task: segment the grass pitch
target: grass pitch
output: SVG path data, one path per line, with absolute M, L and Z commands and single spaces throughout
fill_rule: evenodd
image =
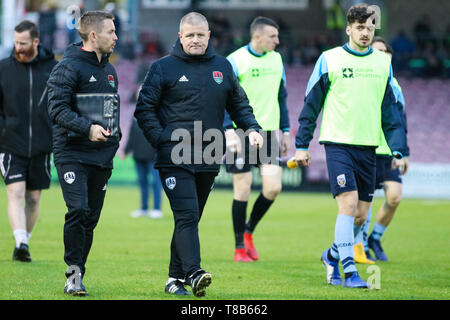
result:
M 381 290 L 359 290 L 328 286 L 325 281 L 325 270 L 319 260 L 322 252 L 333 240 L 336 215 L 336 203 L 329 194 L 281 193 L 254 233 L 254 241 L 260 255 L 260 260 L 252 263 L 237 263 L 233 261 L 234 239 L 231 217 L 232 191 L 213 190 L 199 226 L 202 257 L 202 267 L 212 273 L 213 281 L 203 300 L 236 300 L 359 299 L 449 299 L 450 277 L 450 202 L 404 199 L 394 219 L 383 238 L 383 245 L 389 257 L 389 262 L 375 264 L 380 268 Z M 139 201 L 138 188 L 109 186 L 101 218 L 94 234 L 94 242 L 89 258 L 84 283 L 90 293 L 90 297 L 74 298 L 63 294 L 66 266 L 63 260 L 63 226 L 66 209 L 59 185 L 55 183 L 42 195 L 41 214 L 30 242 L 30 251 L 34 262 L 28 264 L 11 261 L 14 241 L 7 216 L 6 192 L 2 184 L 0 194 L 0 299 L 133 299 L 168 300 L 181 298 L 164 293 L 164 284 L 167 279 L 169 256 L 169 248 L 173 227 L 173 219 L 166 197 L 163 203 L 164 218 L 159 220 L 144 218 L 131 218 L 129 213 L 137 208 Z M 363 279 L 368 279 L 367 265 L 356 265 Z M 378 198 L 373 205 L 375 213 L 383 200 Z M 248 212 L 258 194 L 252 193 Z M 193 295 L 181 299 L 197 300 Z

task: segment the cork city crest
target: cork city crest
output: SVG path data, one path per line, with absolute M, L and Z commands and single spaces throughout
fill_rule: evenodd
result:
M 110 85 L 110 86 L 114 88 L 115 87 L 115 83 L 114 76 L 112 75 L 108 75 L 108 81 Z
M 213 71 L 213 79 L 214 79 L 216 83 L 221 84 L 223 81 L 223 74 L 219 71 Z

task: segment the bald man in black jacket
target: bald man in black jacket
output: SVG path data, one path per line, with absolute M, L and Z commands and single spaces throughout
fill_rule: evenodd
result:
M 204 141 L 209 132 L 215 137 L 214 143 L 224 142 L 222 126 L 225 108 L 238 127 L 248 131 L 251 145 L 262 145 L 262 138 L 257 131 L 261 129 L 255 118 L 244 91 L 240 86 L 231 66 L 227 59 L 216 54 L 209 44 L 210 33 L 207 20 L 200 14 L 192 12 L 181 18 L 179 37 L 170 55 L 160 59 L 152 64 L 143 84 L 136 107 L 135 116 L 146 137 L 158 151 L 155 168 L 159 169 L 162 184 L 168 198 L 174 215 L 175 227 L 171 244 L 171 256 L 169 270 L 169 279 L 166 284 L 165 291 L 170 294 L 185 295 L 190 294 L 183 285 L 191 286 L 193 294 L 198 297 L 206 295 L 206 288 L 211 284 L 211 274 L 200 268 L 200 246 L 198 234 L 198 224 L 220 166 L 221 155 L 224 150 L 216 150 L 209 155 L 208 143 Z M 176 139 L 180 136 L 184 137 L 181 141 Z

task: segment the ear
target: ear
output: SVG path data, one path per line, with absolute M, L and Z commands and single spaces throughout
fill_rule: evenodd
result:
M 93 31 L 92 30 L 89 34 L 89 38 L 91 41 L 96 40 L 96 33 Z
M 40 41 L 39 38 L 35 38 L 33 41 L 33 45 L 37 47 L 38 46 Z
M 346 28 L 346 33 L 349 37 L 350 36 L 351 30 L 351 26 L 348 25 Z
M 178 34 L 179 39 L 182 39 L 182 35 L 179 31 Z

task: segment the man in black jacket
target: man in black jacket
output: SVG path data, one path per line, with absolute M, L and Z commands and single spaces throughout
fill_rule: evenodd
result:
M 66 273 L 67 279 L 64 292 L 71 295 L 86 295 L 87 292 L 81 281 L 85 273 L 85 266 L 92 243 L 94 229 L 98 222 L 113 164 L 112 160 L 119 146 L 120 130 L 118 136 L 110 134 L 110 131 L 98 124 L 91 116 L 80 116 L 80 100 L 102 98 L 103 113 L 107 112 L 106 97 L 116 95 L 118 88 L 117 76 L 114 67 L 107 61 L 117 40 L 112 15 L 99 11 L 85 12 L 80 19 L 78 31 L 84 43 L 74 44 L 68 47 L 61 62 L 55 67 L 48 81 L 49 92 L 48 111 L 53 124 L 53 149 L 55 162 L 61 187 L 68 211 L 65 217 L 64 234 L 65 255 L 64 260 L 69 267 Z M 89 105 L 93 117 L 98 105 Z
M 135 165 L 141 197 L 141 204 L 140 209 L 131 212 L 131 216 L 135 218 L 140 217 L 147 217 L 155 219 L 162 218 L 163 214 L 161 210 L 162 192 L 162 187 L 158 171 L 154 167 L 156 159 L 156 150 L 147 140 L 138 125 L 136 119 L 133 118 L 127 143 L 122 157 L 124 160 L 127 154 L 132 154 Z M 152 210 L 148 210 L 149 186 L 149 175 L 151 175 L 152 181 L 153 201 L 154 205 Z
M 156 166 L 159 170 L 162 184 L 170 203 L 174 216 L 175 226 L 171 244 L 171 255 L 168 280 L 165 289 L 166 293 L 183 295 L 190 294 L 183 286 L 190 285 L 195 296 L 204 296 L 206 287 L 211 284 L 211 274 L 200 268 L 200 246 L 198 232 L 198 224 L 219 168 L 224 149 L 223 144 L 224 138 L 222 126 L 225 108 L 238 127 L 248 130 L 251 145 L 262 145 L 262 137 L 256 130 L 262 129 L 255 119 L 243 89 L 240 87 L 231 65 L 224 57 L 216 55 L 209 43 L 210 33 L 207 20 L 200 14 L 192 12 L 181 18 L 179 37 L 170 55 L 158 60 L 152 64 L 144 82 L 136 107 L 135 116 L 146 137 L 158 150 Z M 215 152 L 207 153 L 212 150 L 205 141 L 209 139 L 222 148 L 214 148 Z M 175 141 L 181 134 L 182 138 L 181 142 Z
M 36 25 L 30 21 L 24 20 L 15 27 L 14 40 L 14 49 L 10 57 L 0 61 L 0 164 L 1 174 L 5 182 L 8 199 L 8 215 L 16 242 L 12 258 L 19 261 L 31 262 L 28 244 L 34 226 L 38 218 L 41 195 L 41 190 L 49 188 L 50 180 L 51 124 L 46 110 L 47 98 L 46 83 L 52 69 L 56 63 L 53 53 L 39 45 L 39 31 Z

